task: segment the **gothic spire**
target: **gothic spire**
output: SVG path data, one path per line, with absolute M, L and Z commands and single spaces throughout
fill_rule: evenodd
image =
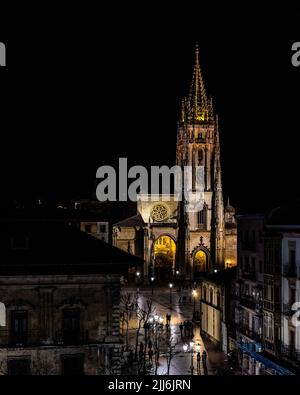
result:
M 198 43 L 196 43 L 195 54 L 195 61 L 192 80 L 191 82 L 189 95 L 188 100 L 189 117 L 194 121 L 207 121 L 209 116 L 209 108 L 210 106 L 207 97 L 199 61 L 199 52 Z

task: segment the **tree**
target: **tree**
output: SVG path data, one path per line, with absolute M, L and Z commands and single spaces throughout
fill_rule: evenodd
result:
M 174 341 L 173 337 L 171 336 L 170 338 L 167 334 L 165 338 L 165 343 L 167 347 L 166 355 L 167 363 L 167 375 L 171 374 L 170 373 L 171 362 L 175 355 L 178 354 L 178 351 L 176 351 L 177 343 L 178 345 L 178 340 Z
M 122 322 L 122 331 L 124 328 L 124 323 L 125 325 L 125 342 L 126 350 L 128 350 L 129 344 L 129 324 L 131 317 L 132 305 L 133 299 L 132 301 L 132 296 L 130 293 L 126 293 L 121 296 L 121 302 L 120 306 L 121 308 L 120 310 Z

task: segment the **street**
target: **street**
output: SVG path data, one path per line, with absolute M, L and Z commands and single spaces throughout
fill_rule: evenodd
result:
M 171 361 L 169 375 L 189 375 L 193 374 L 206 375 L 214 375 L 226 368 L 227 359 L 225 354 L 221 352 L 213 342 L 202 338 L 199 325 L 193 324 L 193 336 L 182 336 L 179 326 L 183 322 L 192 320 L 194 305 L 188 296 L 192 292 L 188 290 L 185 304 L 179 303 L 179 295 L 175 288 L 171 291 L 165 287 L 155 288 L 152 297 L 152 292 L 151 288 L 145 288 L 124 287 L 122 291 L 123 295 L 130 293 L 138 296 L 138 305 L 145 307 L 147 300 L 152 299 L 156 315 L 161 316 L 164 321 L 164 327 L 163 331 L 165 338 L 167 333 L 166 328 L 166 313 L 171 315 L 170 327 L 168 335 L 172 340 L 172 344 L 176 345 L 174 348 L 174 355 Z M 157 375 L 166 375 L 168 370 L 167 365 L 167 357 L 168 347 L 161 344 L 160 349 L 159 364 L 157 371 Z M 132 348 L 135 349 L 138 320 L 134 315 L 129 324 L 129 342 Z M 150 374 L 155 374 L 155 369 L 154 364 L 149 363 L 149 358 L 147 354 L 147 366 Z M 195 347 L 200 345 L 201 357 L 197 364 L 197 354 Z M 141 330 L 139 335 L 138 344 L 144 341 L 144 330 Z M 195 345 L 193 354 L 191 354 L 189 344 L 192 340 Z M 207 354 L 207 361 L 205 364 L 202 357 L 204 349 Z M 184 351 L 184 344 L 188 345 L 188 350 Z M 196 309 L 199 309 L 199 300 Z

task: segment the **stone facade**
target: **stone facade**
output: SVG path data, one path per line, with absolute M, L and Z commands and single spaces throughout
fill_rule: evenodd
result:
M 30 373 L 35 374 L 64 374 L 64 367 L 66 358 L 82 357 L 82 374 L 97 374 L 101 372 L 119 373 L 119 360 L 118 355 L 121 345 L 119 329 L 119 276 L 77 276 L 27 276 L 20 277 L 0 276 L 0 299 L 6 307 L 6 326 L 0 328 L 0 365 L 4 374 L 7 369 L 7 365 L 12 360 L 18 360 L 25 359 L 30 361 Z M 75 313 L 74 317 L 69 318 L 74 321 L 76 327 L 69 330 L 63 326 L 67 324 L 65 313 Z M 16 326 L 26 324 L 26 331 L 20 332 Z M 18 312 L 22 312 L 22 318 L 15 317 Z
M 153 276 L 159 281 L 170 280 L 178 273 L 185 279 L 190 281 L 199 279 L 202 273 L 212 272 L 216 269 L 228 268 L 236 265 L 236 237 L 235 212 L 233 207 L 228 204 L 225 209 L 223 202 L 222 179 L 218 120 L 214 112 L 211 99 L 207 97 L 200 68 L 197 47 L 192 80 L 188 97 L 183 100 L 181 116 L 178 125 L 176 151 L 176 165 L 182 170 L 183 180 L 190 183 L 189 194 L 191 200 L 196 198 L 203 203 L 195 210 L 190 212 L 187 201 L 180 202 L 177 195 L 153 194 L 138 196 L 136 216 L 131 217 L 114 225 L 113 234 L 113 243 L 120 248 L 144 258 L 145 262 L 143 270 L 143 274 L 146 281 Z M 199 168 L 203 169 L 201 178 L 197 174 Z M 196 188 L 201 189 L 201 196 L 196 194 Z M 169 251 L 165 248 L 158 248 L 162 244 L 169 247 Z
M 12 218 L 1 221 L 0 232 L 0 300 L 1 304 L 0 327 L 0 374 L 26 374 L 73 375 L 120 374 L 120 362 L 122 342 L 120 331 L 120 280 L 131 267 L 136 267 L 142 264 L 141 260 L 79 230 L 74 226 L 51 220 L 40 219 L 39 214 L 30 220 L 19 219 L 22 213 L 17 213 L 17 218 Z

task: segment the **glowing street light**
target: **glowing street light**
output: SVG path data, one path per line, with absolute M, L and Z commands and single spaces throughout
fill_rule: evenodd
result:
M 193 317 L 195 320 L 196 312 L 196 301 L 197 291 L 194 289 L 192 292 L 193 300 L 194 298 L 193 311 Z
M 171 283 L 169 283 L 170 293 L 170 305 L 172 305 L 172 292 L 173 284 Z
M 196 352 L 199 353 L 201 349 L 200 343 L 197 343 L 195 347 Z
M 151 293 L 153 297 L 154 289 L 154 283 L 155 279 L 153 276 L 150 278 L 151 286 Z
M 200 352 L 200 346 L 199 342 L 195 347 L 195 343 L 192 341 L 190 341 L 189 344 L 184 344 L 183 347 L 183 351 L 186 352 L 190 352 L 191 354 L 191 364 L 190 368 L 191 372 L 191 375 L 193 375 L 194 369 L 193 358 L 195 351 L 198 352 Z

